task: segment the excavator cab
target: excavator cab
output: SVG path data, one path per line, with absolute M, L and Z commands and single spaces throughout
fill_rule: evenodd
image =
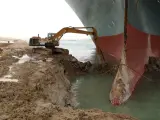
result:
M 56 33 L 48 33 L 47 38 L 48 36 L 48 40 L 51 40 L 52 36 L 56 35 L 54 34 Z
M 52 40 L 52 37 L 57 33 L 49 33 L 47 34 L 48 40 Z M 53 40 L 52 43 L 54 46 L 59 46 L 59 41 Z

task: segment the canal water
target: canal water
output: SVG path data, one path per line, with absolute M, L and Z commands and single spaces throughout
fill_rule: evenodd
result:
M 76 86 L 77 95 L 77 99 L 79 103 L 78 107 L 83 109 L 96 108 L 102 109 L 103 111 L 110 112 L 128 114 L 140 119 L 141 120 L 159 120 L 160 118 L 160 79 L 159 81 L 160 76 L 159 73 L 147 73 L 149 74 L 144 75 L 151 79 L 148 79 L 142 78 L 138 84 L 137 85 L 136 89 L 131 97 L 128 102 L 123 105 L 116 107 L 111 105 L 109 99 L 109 94 L 114 76 L 89 74 L 84 76 L 81 76 L 74 81 L 73 85 Z M 87 61 L 89 60 L 94 61 L 95 59 L 95 48 L 94 44 L 90 41 L 78 41 L 74 40 L 76 41 L 63 41 L 61 42 L 61 46 L 69 49 L 71 54 L 72 54 L 76 57 L 81 61 Z
M 81 39 L 83 40 L 61 40 L 60 43 L 60 47 L 62 47 L 68 49 L 69 49 L 70 54 L 71 54 L 78 59 L 78 60 L 83 62 L 88 61 L 95 62 L 95 52 L 96 48 L 93 42 L 91 41 L 93 40 L 87 40 L 83 39 L 85 40 Z

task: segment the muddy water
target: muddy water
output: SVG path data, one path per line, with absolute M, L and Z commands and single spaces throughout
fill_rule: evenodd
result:
M 160 93 L 159 95 L 160 89 L 160 75 L 157 73 L 153 73 L 151 74 L 146 74 L 147 77 L 152 79 L 149 80 L 144 78 L 140 79 L 142 80 L 138 83 L 137 87 L 129 101 L 123 105 L 119 106 L 120 107 L 115 107 L 110 104 L 109 97 L 109 93 L 111 88 L 113 77 L 114 76 L 102 75 L 88 75 L 79 77 L 73 84 L 76 86 L 77 95 L 77 99 L 79 103 L 79 108 L 85 108 L 83 109 L 92 108 L 98 108 L 103 110 L 104 111 L 110 112 L 123 113 L 131 115 L 140 119 L 141 120 L 159 120 L 160 118 Z M 94 62 L 95 58 L 93 57 L 95 57 L 94 52 L 95 54 L 95 47 L 89 40 L 87 41 L 83 40 L 85 41 L 63 41 L 61 42 L 61 46 L 62 46 L 69 49 L 71 54 L 72 54 L 81 61 L 85 61 L 89 60 L 93 62 Z
M 129 101 L 123 105 L 119 106 L 120 107 L 115 107 L 110 104 L 109 97 L 109 93 L 111 88 L 113 77 L 114 76 L 98 75 L 88 75 L 84 76 L 78 77 L 74 84 L 76 84 L 77 88 L 76 89 L 77 93 L 77 97 L 79 104 L 78 108 L 85 108 L 83 109 L 90 108 L 98 108 L 103 110 L 104 111 L 110 112 L 123 113 L 131 115 L 140 119 L 141 120 L 158 120 L 160 117 L 160 93 L 159 95 L 160 87 L 160 82 L 158 78 L 154 78 L 154 82 L 146 79 L 142 79 L 137 86 L 136 90 L 135 91 Z M 147 77 L 152 77 L 149 73 Z
M 18 82 L 18 79 L 14 79 L 12 78 L 12 74 L 14 74 L 12 70 L 13 65 L 16 64 L 21 64 L 26 62 L 32 59 L 26 54 L 24 55 L 20 58 L 17 56 L 11 56 L 18 59 L 19 59 L 17 63 L 12 64 L 9 68 L 9 70 L 7 74 L 2 77 L 0 77 L 0 81 L 5 82 Z

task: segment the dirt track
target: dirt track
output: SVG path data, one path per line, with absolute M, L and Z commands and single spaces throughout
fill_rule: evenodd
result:
M 51 51 L 47 51 L 40 49 L 41 50 L 40 54 L 36 52 L 37 53 L 32 53 L 32 49 L 30 49 L 26 43 L 22 41 L 17 41 L 13 44 L 5 45 L 1 46 L 0 53 L 0 78 L 7 74 L 11 74 L 13 79 L 18 79 L 18 82 L 0 82 L 0 120 L 137 120 L 125 115 L 121 115 L 103 112 L 99 110 L 85 110 L 75 109 L 76 101 L 75 94 L 69 81 L 66 76 L 77 75 L 81 73 L 86 73 L 89 71 L 96 72 L 96 67 L 92 67 L 90 63 L 77 64 L 77 60 L 73 57 L 68 55 L 59 55 L 51 56 Z M 29 56 L 30 60 L 24 62 L 18 63 L 21 57 L 25 54 Z

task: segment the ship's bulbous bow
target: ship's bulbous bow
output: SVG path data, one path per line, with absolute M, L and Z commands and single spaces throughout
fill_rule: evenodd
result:
M 160 22 L 159 24 L 160 18 L 159 12 L 160 10 L 160 4 L 158 0 L 129 0 L 128 11 L 127 37 L 127 44 L 125 49 L 124 46 L 124 4 L 124 0 L 66 0 L 69 5 L 70 5 L 81 20 L 85 26 L 92 26 L 96 28 L 98 32 L 99 37 L 96 42 L 97 46 L 101 49 L 103 55 L 106 61 L 113 62 L 119 62 L 120 66 L 115 77 L 110 94 L 111 103 L 115 105 L 119 105 L 123 103 L 130 97 L 132 93 L 135 88 L 136 84 L 142 76 L 144 72 L 144 65 L 148 62 L 149 56 L 160 57 Z

